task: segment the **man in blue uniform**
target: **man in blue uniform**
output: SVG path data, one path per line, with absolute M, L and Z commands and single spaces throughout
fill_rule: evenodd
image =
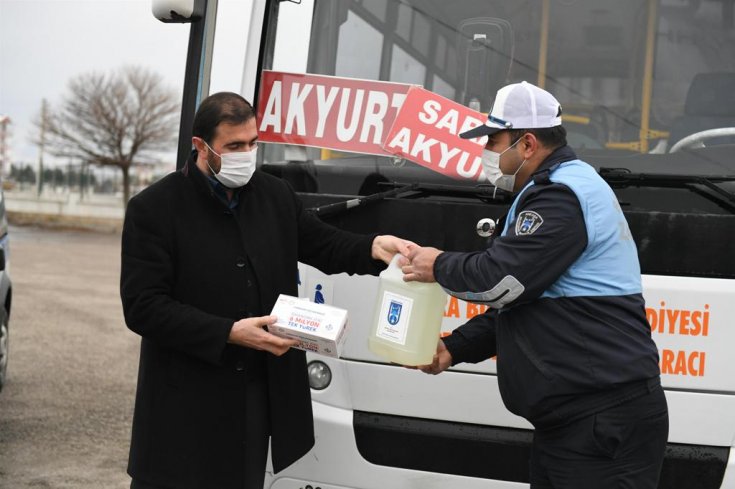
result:
M 463 300 L 490 305 L 489 312 L 474 318 L 440 342 L 433 363 L 420 368 L 434 375 L 459 362 L 477 362 L 497 354 L 498 383 L 504 403 L 510 411 L 529 420 L 535 427 L 530 474 L 531 488 L 657 488 L 668 432 L 668 411 L 660 379 L 657 350 L 646 319 L 636 247 L 614 193 L 591 166 L 580 160 L 566 144 L 566 132 L 561 125 L 561 106 L 551 94 L 531 84 L 524 82 L 500 88 L 486 124 L 460 135 L 464 138 L 488 137 L 482 159 L 485 174 L 495 186 L 517 194 L 497 235 L 485 251 L 471 253 L 443 252 L 434 248 L 413 248 L 404 264 L 404 279 L 439 283 L 447 292 Z

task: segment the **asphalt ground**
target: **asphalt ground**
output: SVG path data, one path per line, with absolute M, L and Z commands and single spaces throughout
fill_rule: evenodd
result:
M 0 394 L 0 489 L 72 488 L 77 489 L 128 488 L 130 480 L 125 471 L 126 467 L 139 352 L 139 338 L 125 327 L 119 298 L 120 234 L 70 231 L 10 226 L 10 274 L 13 285 L 13 299 L 9 328 L 10 349 L 7 384 Z

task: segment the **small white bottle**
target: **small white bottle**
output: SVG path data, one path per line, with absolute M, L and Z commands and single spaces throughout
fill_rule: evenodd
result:
M 369 349 L 374 353 L 394 363 L 410 366 L 430 364 L 436 351 L 440 333 L 447 295 L 437 283 L 404 282 L 403 274 L 397 262 L 401 255 L 396 254 L 389 265 L 379 276 L 379 286 L 372 329 L 368 341 Z

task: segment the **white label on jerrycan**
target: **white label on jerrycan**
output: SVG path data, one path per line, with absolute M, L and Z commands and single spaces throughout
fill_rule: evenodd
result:
M 405 345 L 408 327 L 413 303 L 413 299 L 386 291 L 384 292 L 379 321 L 377 327 L 376 336 L 401 345 Z

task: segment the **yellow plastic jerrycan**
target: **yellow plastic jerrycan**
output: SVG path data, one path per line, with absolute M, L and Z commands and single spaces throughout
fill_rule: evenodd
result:
M 397 263 L 401 255 L 396 254 L 389 265 L 379 276 L 379 287 L 372 330 L 368 340 L 369 348 L 375 354 L 397 364 L 412 366 L 430 364 L 436 351 L 440 333 L 447 295 L 437 283 L 403 282 L 403 274 Z

